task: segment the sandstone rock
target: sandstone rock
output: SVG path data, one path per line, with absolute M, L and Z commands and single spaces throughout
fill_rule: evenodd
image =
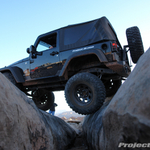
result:
M 118 148 L 119 142 L 128 143 L 149 143 L 150 139 L 150 64 L 150 48 L 139 60 L 135 68 L 128 78 L 123 84 L 115 95 L 110 102 L 108 101 L 104 104 L 102 108 L 94 114 L 87 116 L 83 125 L 84 134 L 86 138 L 89 149 L 96 150 L 105 150 L 130 149 L 127 145 L 125 149 L 124 147 Z M 134 148 L 137 149 L 139 148 Z
M 74 141 L 76 134 L 74 130 L 62 120 L 61 119 L 54 116 L 52 116 L 45 112 L 38 109 L 32 100 L 28 99 L 26 95 L 18 89 L 12 84 L 0 73 L 0 150 L 63 150 L 67 149 L 70 144 Z
M 85 140 L 82 130 L 82 126 L 83 122 L 78 123 L 80 124 L 76 123 L 67 123 L 76 131 L 76 135 L 77 135 L 73 145 L 72 144 L 72 148 L 68 150 L 87 150 L 86 140 Z
M 103 139 L 102 140 L 103 132 L 103 122 L 102 118 L 106 108 L 109 103 L 109 101 L 105 102 L 104 104 L 96 113 L 88 115 L 87 117 L 86 115 L 82 128 L 83 126 L 83 132 L 85 139 L 86 137 L 86 142 L 88 146 L 89 150 L 99 150 L 100 148 L 100 143 Z M 102 150 L 104 150 L 103 148 Z

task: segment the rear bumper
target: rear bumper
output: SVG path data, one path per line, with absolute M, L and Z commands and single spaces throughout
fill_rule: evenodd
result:
M 118 74 L 123 77 L 128 77 L 131 72 L 131 70 L 129 66 L 124 62 L 126 61 L 121 61 L 117 62 L 111 62 L 105 63 L 106 66 Z

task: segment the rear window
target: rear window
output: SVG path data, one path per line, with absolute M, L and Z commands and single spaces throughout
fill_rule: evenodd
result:
M 75 43 L 81 39 L 83 40 L 87 40 L 83 38 L 85 37 L 84 36 L 88 37 L 86 35 L 90 29 L 92 27 L 88 25 L 90 24 L 83 24 L 85 25 L 76 26 L 68 28 L 65 29 L 64 34 L 64 45 L 69 45 Z

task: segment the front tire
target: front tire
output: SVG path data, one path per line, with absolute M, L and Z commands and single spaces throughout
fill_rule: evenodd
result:
M 21 84 L 18 84 L 13 76 L 11 72 L 3 72 L 3 75 L 12 83 L 18 88 L 21 90 L 22 88 Z
M 65 94 L 66 100 L 69 106 L 76 112 L 80 114 L 84 114 L 84 115 L 93 113 L 95 112 L 102 106 L 105 99 L 105 88 L 103 82 L 96 76 L 90 73 L 79 73 L 70 78 L 67 83 L 65 89 Z
M 3 75 L 16 86 L 17 84 L 14 78 L 10 72 L 4 72 Z

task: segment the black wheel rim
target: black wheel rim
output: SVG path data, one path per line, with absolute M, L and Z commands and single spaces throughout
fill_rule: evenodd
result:
M 35 90 L 37 91 L 32 91 L 32 94 L 33 100 L 38 107 L 42 107 L 46 105 L 47 105 L 49 97 L 47 93 L 48 92 L 46 92 L 42 90 Z
M 77 101 L 78 102 L 82 104 L 87 104 L 91 102 L 93 97 L 93 93 L 90 87 L 84 84 L 79 84 L 81 85 L 77 85 L 74 92 L 75 97 Z

